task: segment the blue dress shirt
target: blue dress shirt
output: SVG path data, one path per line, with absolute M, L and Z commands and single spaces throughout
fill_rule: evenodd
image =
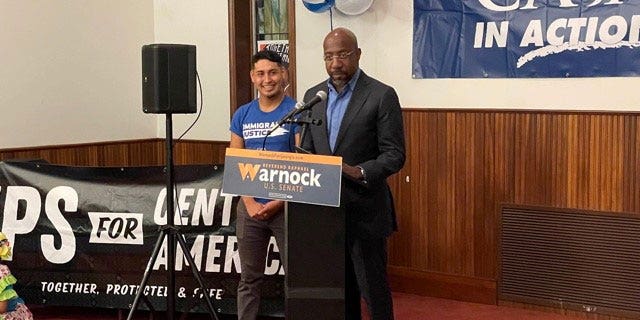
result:
M 327 127 L 330 146 L 332 151 L 335 151 L 335 146 L 341 123 L 350 100 L 356 83 L 360 75 L 361 72 L 359 68 L 345 87 L 342 92 L 338 93 L 329 78 L 328 83 L 329 93 L 327 103 Z

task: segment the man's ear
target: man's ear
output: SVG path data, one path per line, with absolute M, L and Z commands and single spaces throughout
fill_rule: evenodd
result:
M 282 74 L 282 87 L 286 89 L 290 84 L 289 81 L 289 72 L 288 68 L 283 67 L 281 68 Z

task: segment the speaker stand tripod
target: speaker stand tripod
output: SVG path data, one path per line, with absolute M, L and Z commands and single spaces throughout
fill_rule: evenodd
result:
M 174 224 L 175 213 L 174 206 L 174 176 L 172 126 L 172 117 L 171 113 L 166 113 L 166 187 L 167 225 L 160 228 L 160 232 L 151 256 L 144 273 L 143 277 L 127 318 L 127 320 L 132 320 L 133 315 L 139 304 L 152 269 L 162 245 L 164 238 L 167 237 L 167 269 L 168 273 L 167 290 L 167 301 L 166 320 L 173 320 L 175 315 L 175 269 L 176 245 L 179 244 L 187 261 L 191 268 L 193 275 L 198 282 L 203 296 L 206 301 L 209 314 L 212 320 L 219 320 L 200 274 L 187 246 L 182 233 Z

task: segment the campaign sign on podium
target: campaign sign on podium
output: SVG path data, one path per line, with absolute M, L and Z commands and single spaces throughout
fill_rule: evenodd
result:
M 263 198 L 337 207 L 340 205 L 340 189 L 342 157 L 310 154 L 227 148 L 225 158 L 225 166 L 223 180 L 223 193 L 233 194 Z

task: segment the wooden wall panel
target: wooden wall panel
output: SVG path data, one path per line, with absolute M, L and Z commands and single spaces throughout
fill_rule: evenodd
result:
M 194 141 L 184 141 L 177 144 L 174 148 L 174 160 L 176 164 L 224 164 L 225 149 L 229 146 L 228 142 L 195 141 Z M 166 153 L 163 148 L 163 157 Z
M 394 289 L 402 290 L 411 274 L 426 286 L 442 285 L 434 275 L 458 276 L 495 299 L 495 286 L 487 286 L 485 280 L 497 282 L 498 269 L 499 211 L 501 203 L 509 203 L 615 212 L 640 213 L 640 123 L 640 115 L 635 113 L 593 113 L 571 112 L 442 110 L 412 109 L 403 111 L 406 131 L 407 149 L 407 163 L 400 173 L 390 178 L 398 211 L 399 231 L 391 237 L 389 251 L 390 275 Z M 466 298 L 463 292 L 449 292 L 444 285 L 440 296 L 485 302 L 490 299 Z M 415 288 L 406 290 L 417 292 Z
M 640 214 L 640 113 L 597 113 L 529 111 L 404 109 L 403 113 L 407 146 L 407 163 L 401 171 L 389 179 L 395 196 L 400 230 L 392 236 L 389 243 L 389 275 L 394 290 L 486 303 L 497 303 L 499 209 L 505 203 Z M 43 159 L 55 164 L 90 166 L 130 166 L 163 165 L 165 154 L 164 139 L 143 140 L 49 147 L 0 150 L 0 160 L 15 158 Z M 187 141 L 176 143 L 174 158 L 176 164 L 223 163 L 227 142 Z
M 164 165 L 166 157 L 165 141 L 161 139 L 148 139 L 146 140 L 137 140 L 58 146 L 51 146 L 0 150 L 0 160 L 17 159 L 42 159 L 53 164 L 79 166 L 141 166 Z M 186 164 L 220 164 L 224 162 L 224 156 L 225 148 L 229 146 L 227 142 L 182 140 L 174 145 L 174 161 L 175 165 Z

